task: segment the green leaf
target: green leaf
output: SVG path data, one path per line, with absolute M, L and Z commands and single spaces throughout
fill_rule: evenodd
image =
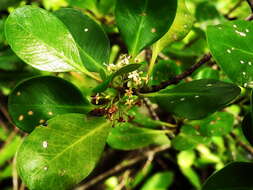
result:
M 174 19 L 176 11 L 177 5 L 177 0 L 166 0 L 168 1 L 160 0 L 155 1 L 153 0 L 118 0 L 117 2 L 115 11 L 116 21 L 120 31 L 127 45 L 129 51 L 131 55 L 136 56 L 141 50 L 150 45 L 156 41 L 160 38 L 167 32 L 171 25 Z
M 174 138 L 173 137 L 172 144 L 173 148 L 174 148 L 181 151 L 195 148 L 198 144 L 204 144 L 209 142 L 210 140 L 210 138 L 203 136 L 192 126 L 190 125 L 184 125 L 181 129 L 180 133 Z
M 243 120 L 242 125 L 242 130 L 244 135 L 250 144 L 253 146 L 253 126 L 252 117 L 251 113 L 250 113 L 246 115 Z
M 216 113 L 215 113 L 201 121 L 200 122 L 200 132 L 202 135 L 211 137 L 212 136 L 220 136 L 228 134 L 232 131 L 234 122 L 234 116 L 231 114 L 227 112 L 218 112 Z
M 219 81 L 211 79 L 204 79 L 200 80 L 196 80 L 188 83 L 182 83 L 171 89 L 170 87 L 161 91 L 147 94 L 141 94 L 145 97 L 153 99 L 165 110 L 169 112 L 172 112 L 182 117 L 185 117 L 191 119 L 200 119 L 207 116 L 212 113 L 225 106 L 240 94 L 240 88 L 232 84 Z
M 31 132 L 37 125 L 43 124 L 49 119 L 57 115 L 67 113 L 86 113 L 90 111 L 92 107 L 75 86 L 68 82 L 60 78 L 49 76 L 42 76 L 29 79 L 22 82 L 15 88 L 9 97 L 9 101 L 8 105 L 10 114 L 15 124 L 21 129 L 27 132 Z
M 67 0 L 67 1 L 70 5 L 75 7 L 87 9 L 91 10 L 96 9 L 96 6 L 97 0 Z
M 81 114 L 66 114 L 62 115 L 59 115 L 48 121 L 48 127 L 37 127 L 24 141 L 17 153 L 17 166 L 20 177 L 30 190 L 45 190 L 43 189 L 52 190 L 60 189 L 62 190 L 69 189 L 86 177 L 87 177 L 94 168 L 103 150 L 110 127 L 110 122 L 102 118 L 88 117 Z
M 140 148 L 153 144 L 165 144 L 170 145 L 170 141 L 166 135 L 165 136 L 165 131 L 142 128 L 129 123 L 121 123 L 123 124 L 119 124 L 111 130 L 111 132 L 108 137 L 107 142 L 110 146 L 116 149 L 127 150 L 131 150 Z
M 214 79 L 218 80 L 219 78 L 220 71 L 219 70 L 215 70 L 209 67 L 204 67 L 206 68 L 200 69 L 199 70 L 194 77 L 194 79 L 198 80 L 199 79 Z
M 234 162 L 229 164 L 222 169 L 210 176 L 205 183 L 202 188 L 202 190 L 252 190 L 253 188 L 253 183 L 251 175 L 253 170 L 253 164 L 251 163 L 238 162 Z
M 5 37 L 4 36 L 4 26 L 5 20 L 0 20 L 0 44 L 3 43 Z M 0 45 L 0 47 L 1 47 L 1 46 Z
M 181 70 L 179 66 L 174 62 L 170 60 L 162 60 L 155 64 L 154 69 L 152 73 L 152 75 L 149 81 L 151 86 L 154 85 L 158 85 L 165 81 L 169 80 L 176 76 L 176 75 L 180 74 Z
M 148 178 L 146 182 L 141 188 L 141 190 L 166 190 L 170 187 L 173 182 L 173 180 L 174 176 L 172 172 L 168 171 L 163 171 L 165 172 L 159 172 L 155 174 L 149 178 Z
M 252 64 L 253 56 L 253 45 L 251 42 L 253 38 L 250 34 L 253 30 L 253 26 L 251 22 L 241 20 L 229 22 L 222 25 L 212 26 L 208 27 L 207 32 L 207 38 L 210 50 L 214 58 L 225 73 L 232 81 L 242 86 L 251 88 L 253 84 L 253 62 Z
M 192 27 L 195 20 L 195 19 L 192 15 L 187 8 L 185 4 L 185 0 L 178 0 L 178 4 L 177 9 L 176 16 L 171 27 L 167 32 L 160 40 L 155 43 L 152 49 L 154 54 L 157 54 L 162 51 L 165 47 L 169 46 L 173 42 L 182 40 L 190 31 Z
M 5 35 L 8 42 L 11 47 L 16 54 L 23 60 L 27 63 L 36 68 L 40 70 L 54 72 L 81 71 L 88 75 L 92 77 L 93 75 L 87 71 L 84 67 L 80 56 L 78 47 L 73 37 L 66 27 L 57 17 L 43 9 L 30 6 L 25 6 L 20 8 L 16 9 L 11 13 L 6 21 L 5 26 Z
M 72 35 L 76 43 L 78 44 L 79 52 L 85 67 L 92 72 L 99 72 L 106 69 L 104 63 L 108 64 L 109 58 L 110 48 L 110 44 L 109 40 L 107 36 L 103 30 L 97 23 L 81 12 L 74 9 L 69 8 L 65 8 L 59 10 L 54 13 L 65 25 L 68 29 Z
M 186 150 L 188 151 L 183 151 L 178 154 L 177 159 L 178 164 L 182 173 L 189 181 L 193 185 L 198 189 L 202 186 L 201 185 L 199 177 L 196 171 L 191 167 L 194 163 L 196 160 L 196 156 L 194 151 L 192 150 Z
M 22 140 L 19 136 L 15 136 L 14 139 L 10 140 L 12 141 L 8 143 L 2 148 L 1 147 L 0 154 L 0 167 L 2 167 L 5 163 L 6 162 L 9 160 L 11 160 L 14 156 L 16 152 L 22 141 Z

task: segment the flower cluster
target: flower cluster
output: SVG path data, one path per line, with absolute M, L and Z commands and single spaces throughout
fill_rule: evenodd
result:
M 125 54 L 124 54 L 119 57 L 119 61 L 115 64 L 111 63 L 107 65 L 107 64 L 104 63 L 105 66 L 107 66 L 107 70 L 111 72 L 114 72 L 127 65 L 130 63 L 131 56 L 129 56 Z

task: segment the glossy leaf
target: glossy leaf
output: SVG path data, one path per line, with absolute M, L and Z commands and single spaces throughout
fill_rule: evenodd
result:
M 153 43 L 163 36 L 167 32 L 171 25 L 174 19 L 176 11 L 177 5 L 177 0 L 156 0 L 158 1 L 150 0 L 127 0 L 118 0 L 116 6 L 115 13 L 116 17 L 116 21 L 120 31 L 127 45 L 129 51 L 131 55 L 135 56 L 144 48 Z
M 158 41 L 155 43 L 152 49 L 154 54 L 158 54 L 160 52 L 166 47 L 170 45 L 172 43 L 176 41 L 180 41 L 181 40 L 188 34 L 192 27 L 195 19 L 194 18 L 187 8 L 185 4 L 185 0 L 178 0 L 178 4 L 177 9 L 175 20 L 174 20 L 172 25 L 165 35 Z
M 232 84 L 219 81 L 211 79 L 203 79 L 201 80 L 196 80 L 188 83 L 184 83 L 177 86 L 173 88 L 169 88 L 162 90 L 158 92 L 146 94 L 141 94 L 145 97 L 148 97 L 155 100 L 163 109 L 169 112 L 172 112 L 182 117 L 185 117 L 191 119 L 200 119 L 214 112 L 223 107 L 230 102 L 240 94 L 240 88 Z
M 17 154 L 17 164 L 18 172 L 24 182 L 30 190 L 44 190 L 42 189 L 53 190 L 58 189 L 65 190 L 69 189 L 89 175 L 89 174 L 94 168 L 103 150 L 111 124 L 103 118 L 87 117 L 81 114 L 66 114 L 57 116 L 48 121 L 48 127 L 37 127 L 24 141 L 20 147 Z
M 74 39 L 71 34 L 66 27 L 57 17 L 43 9 L 30 6 L 26 6 L 16 9 L 11 13 L 6 21 L 5 26 L 5 35 L 8 42 L 11 47 L 16 54 L 23 60 L 27 63 L 36 68 L 40 70 L 54 72 L 81 71 L 89 75 L 91 74 L 84 68 L 79 52 L 78 47 Z
M 242 130 L 244 135 L 250 144 L 253 146 L 253 127 L 252 116 L 250 113 L 246 115 L 243 120 L 242 125 Z
M 253 38 L 250 32 L 253 32 L 253 26 L 251 22 L 241 20 L 239 21 L 235 21 L 226 23 L 222 25 L 212 26 L 208 27 L 207 32 L 207 36 L 209 47 L 214 58 L 225 73 L 232 81 L 242 86 L 247 87 L 252 87 L 253 81 L 253 46 L 252 42 Z
M 65 25 L 68 29 L 72 35 L 76 43 L 78 44 L 79 52 L 85 67 L 92 72 L 99 72 L 105 69 L 104 63 L 108 63 L 109 60 L 110 44 L 109 40 L 102 28 L 94 21 L 90 18 L 81 12 L 74 9 L 69 8 L 65 8 L 59 10 L 54 13 Z
M 238 162 L 234 162 L 227 165 L 227 166 L 210 176 L 205 183 L 202 188 L 202 190 L 252 190 L 253 188 L 253 183 L 251 175 L 252 173 L 253 168 L 253 164 L 251 163 Z
M 140 148 L 153 144 L 165 144 L 170 145 L 170 141 L 166 135 L 165 136 L 165 131 L 142 128 L 129 123 L 122 123 L 124 124 L 119 124 L 111 130 L 111 132 L 108 137 L 107 142 L 110 146 L 116 149 L 127 150 L 131 150 Z
M 27 132 L 31 132 L 37 125 L 43 124 L 49 119 L 57 115 L 67 113 L 87 113 L 92 108 L 88 102 L 77 88 L 70 83 L 62 79 L 56 77 L 48 76 L 42 76 L 29 79 L 22 82 L 15 88 L 9 97 L 9 112 L 15 124 L 21 129 Z

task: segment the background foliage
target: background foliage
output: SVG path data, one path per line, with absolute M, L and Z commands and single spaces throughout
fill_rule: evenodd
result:
M 253 189 L 253 184 L 251 179 L 253 155 L 252 102 L 253 47 L 251 31 L 253 30 L 250 0 L 180 0 L 167 4 L 162 0 L 139 1 L 140 5 L 136 6 L 136 0 L 89 0 L 0 0 L 0 190 L 12 189 L 16 190 L 31 189 L 63 189 L 72 188 L 78 190 L 86 189 L 109 190 L 133 189 L 150 190 L 178 190 Z M 107 119 L 97 116 L 106 115 Z M 91 113 L 92 117 L 83 114 Z

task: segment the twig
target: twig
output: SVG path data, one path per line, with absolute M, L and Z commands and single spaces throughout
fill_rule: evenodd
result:
M 12 172 L 12 176 L 13 190 L 18 190 L 18 185 L 19 187 L 18 182 L 18 176 L 16 166 L 16 158 L 14 155 L 13 161 Z
M 253 148 L 250 146 L 242 142 L 237 136 L 238 135 L 233 134 L 235 133 L 230 133 L 230 135 L 237 143 L 237 144 L 243 148 L 253 156 Z
M 148 92 L 155 92 L 165 88 L 169 85 L 176 84 L 180 82 L 182 80 L 189 76 L 196 70 L 204 64 L 211 60 L 211 56 L 212 57 L 210 53 L 206 54 L 195 64 L 191 66 L 191 67 L 181 74 L 176 76 L 170 80 L 168 81 L 162 82 L 160 85 L 154 86 L 153 85 L 151 90 L 148 90 Z M 144 91 L 145 93 L 145 90 Z
M 148 99 L 144 98 L 143 97 L 143 102 L 146 107 L 147 108 L 149 113 L 152 118 L 153 119 L 159 121 L 160 119 L 156 112 L 155 111 L 150 103 L 150 101 Z
M 155 155 L 166 150 L 171 147 L 166 145 L 167 146 L 160 146 L 146 152 L 141 155 L 139 155 L 134 158 L 122 162 L 118 165 L 117 165 L 113 168 L 99 175 L 93 179 L 81 186 L 76 189 L 78 190 L 83 190 L 87 189 L 92 186 L 109 177 L 117 173 L 126 169 L 131 166 L 132 166 L 145 159 L 150 158 L 150 155 Z

